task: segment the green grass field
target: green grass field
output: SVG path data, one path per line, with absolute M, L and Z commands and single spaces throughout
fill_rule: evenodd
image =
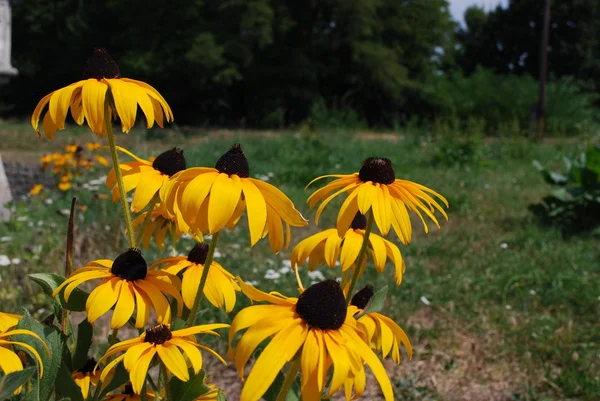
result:
M 388 365 L 399 400 L 600 400 L 600 271 L 598 238 L 590 234 L 564 240 L 558 230 L 539 227 L 527 208 L 551 191 L 531 164 L 535 158 L 547 166 L 560 168 L 562 157 L 582 151 L 591 141 L 571 139 L 532 144 L 520 138 L 484 140 L 465 150 L 459 142 L 430 136 L 426 133 L 364 134 L 321 132 L 314 134 L 213 131 L 194 134 L 172 130 L 161 137 L 145 140 L 142 130 L 116 138 L 144 157 L 176 146 L 184 148 L 189 166 L 212 166 L 233 142 L 240 142 L 248 158 L 252 176 L 268 177 L 270 182 L 282 189 L 311 222 L 308 228 L 292 230 L 292 246 L 310 233 L 333 226 L 339 201 L 328 206 L 318 228 L 313 224 L 314 212 L 307 209 L 305 185 L 316 175 L 357 172 L 363 159 L 370 156 L 389 157 L 394 163 L 397 177 L 417 181 L 445 195 L 450 202 L 449 221 L 425 234 L 418 218 L 412 221 L 416 232 L 410 246 L 400 246 L 408 266 L 401 287 L 393 287 L 391 267 L 381 276 L 369 269 L 360 284 L 391 285 L 384 312 L 406 329 L 416 350 L 412 362 L 405 359 L 399 368 Z M 39 198 L 16 203 L 12 220 L 0 224 L 0 254 L 21 262 L 0 267 L 2 311 L 15 312 L 26 306 L 40 318 L 49 313 L 50 300 L 27 279 L 27 273 L 62 271 L 67 217 L 58 212 L 67 209 L 73 194 L 89 209 L 78 214 L 76 230 L 75 266 L 97 258 L 113 258 L 126 247 L 121 225 L 119 205 L 95 198 L 89 191 L 63 194 L 51 193 L 52 205 Z M 294 295 L 295 281 L 292 273 L 279 273 L 292 249 L 273 255 L 265 240 L 250 249 L 245 223 L 222 235 L 218 249 L 222 265 L 247 280 L 257 281 L 260 288 Z M 75 140 L 81 143 L 96 139 L 84 130 L 59 132 L 53 141 L 37 140 L 33 131 L 25 124 L 0 125 L 0 149 L 3 159 L 36 161 L 40 154 Z M 207 317 L 229 321 L 230 317 L 206 304 Z M 183 239 L 176 248 L 186 254 L 193 241 Z M 281 275 L 275 279 L 264 279 L 269 268 Z M 321 271 L 326 277 L 334 277 L 336 272 L 322 266 Z M 153 249 L 146 260 L 166 255 Z M 107 171 L 95 170 L 88 179 L 104 175 Z M 455 153 L 468 152 L 467 157 L 454 158 Z M 305 284 L 311 279 L 303 272 Z

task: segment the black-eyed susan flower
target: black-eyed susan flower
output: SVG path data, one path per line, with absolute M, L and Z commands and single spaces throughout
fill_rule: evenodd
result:
M 191 310 L 194 305 L 204 269 L 208 253 L 209 247 L 206 243 L 198 243 L 192 248 L 187 257 L 183 256 L 169 257 L 160 260 L 154 263 L 150 268 L 155 268 L 159 267 L 163 270 L 171 274 L 176 275 L 183 271 L 182 286 L 182 295 L 185 305 Z M 226 311 L 230 312 L 236 304 L 236 291 L 240 290 L 236 283 L 233 275 L 223 268 L 220 264 L 213 260 L 211 264 L 203 291 L 203 293 L 211 304 L 218 308 L 225 306 Z
M 36 184 L 30 189 L 29 194 L 33 196 L 38 195 L 44 188 L 45 187 L 41 184 Z
M 94 158 L 96 161 L 97 162 L 104 167 L 106 167 L 110 164 L 108 160 L 104 157 L 100 155 L 94 155 Z
M 142 335 L 136 338 L 118 343 L 109 348 L 99 363 L 121 352 L 125 352 L 113 360 L 102 370 L 101 377 L 102 382 L 111 373 L 118 363 L 123 362 L 125 368 L 129 374 L 133 390 L 136 394 L 140 393 L 146 378 L 149 365 L 156 354 L 168 371 L 184 382 L 189 380 L 188 361 L 197 375 L 202 368 L 203 360 L 199 348 L 209 352 L 224 363 L 226 363 L 220 355 L 211 349 L 197 342 L 194 336 L 196 334 L 204 334 L 219 335 L 213 330 L 230 327 L 226 324 L 208 324 L 171 331 L 167 325 L 159 325 L 146 330 Z
M 4 332 L 13 327 L 17 325 L 21 317 L 20 315 L 12 314 L 8 313 L 0 312 L 0 333 Z
M 80 126 L 86 121 L 91 130 L 99 136 L 103 136 L 106 132 L 106 122 L 119 117 L 121 124 L 122 131 L 126 133 L 135 125 L 138 104 L 146 118 L 147 128 L 151 128 L 155 121 L 162 128 L 165 120 L 169 122 L 173 120 L 173 114 L 168 104 L 158 91 L 151 86 L 141 81 L 120 77 L 120 70 L 117 64 L 110 56 L 105 49 L 96 49 L 84 66 L 84 79 L 57 90 L 43 97 L 37 105 L 32 115 L 31 123 L 36 132 L 40 137 L 39 122 L 43 111 L 48 107 L 43 117 L 42 128 L 47 138 L 52 138 L 57 130 L 64 130 L 66 117 L 69 110 L 75 122 Z
M 135 328 L 143 328 L 147 321 L 151 310 L 155 309 L 158 323 L 171 322 L 171 309 L 168 300 L 164 294 L 171 295 L 178 303 L 178 315 L 182 313 L 183 301 L 179 293 L 181 283 L 177 277 L 166 272 L 158 270 L 148 270 L 146 262 L 138 250 L 131 249 L 119 255 L 114 261 L 105 259 L 92 261 L 85 266 L 75 271 L 52 293 L 54 297 L 64 289 L 64 296 L 67 301 L 76 287 L 89 280 L 102 279 L 101 283 L 95 287 L 87 299 L 86 306 L 87 319 L 92 324 L 114 306 L 114 310 L 110 324 L 111 329 L 121 328 L 136 311 Z
M 22 361 L 18 354 L 11 349 L 12 346 L 19 346 L 25 349 L 37 360 L 39 369 L 39 377 L 43 377 L 43 364 L 39 353 L 31 345 L 17 341 L 13 341 L 9 338 L 14 335 L 28 335 L 40 341 L 49 354 L 49 349 L 42 339 L 36 334 L 30 330 L 18 329 L 12 329 L 15 318 L 18 323 L 19 317 L 16 315 L 0 314 L 0 325 L 10 328 L 0 331 L 0 367 L 5 375 L 13 372 L 20 371 L 24 369 Z M 14 391 L 15 395 L 20 393 L 22 385 Z
M 393 393 L 390 381 L 381 362 L 361 337 L 356 321 L 348 312 L 343 292 L 338 283 L 332 279 L 312 285 L 297 298 L 289 298 L 277 293 L 268 294 L 242 282 L 238 279 L 243 292 L 254 301 L 266 301 L 271 305 L 258 305 L 248 307 L 239 312 L 233 320 L 229 335 L 230 357 L 234 357 L 239 374 L 244 377 L 244 367 L 258 345 L 266 339 L 272 337 L 271 341 L 264 349 L 254 364 L 241 392 L 240 401 L 258 401 L 269 387 L 285 364 L 295 358 L 300 358 L 302 401 L 317 401 L 321 400 L 329 368 L 333 370 L 327 398 L 338 391 L 345 383 L 348 378 L 364 375 L 364 362 L 370 367 L 379 383 L 386 401 L 393 401 Z M 242 336 L 233 353 L 232 342 L 237 331 L 248 329 Z M 356 385 L 356 397 L 360 397 L 365 388 Z
M 381 352 L 382 358 L 386 358 L 390 353 L 395 363 L 399 364 L 401 359 L 400 350 L 401 345 L 403 345 L 409 358 L 412 358 L 412 347 L 407 335 L 393 320 L 377 312 L 370 312 L 359 317 L 357 321 L 359 327 L 365 334 L 368 342 L 373 350 L 377 352 Z M 355 315 L 364 309 L 374 294 L 373 287 L 368 285 L 353 296 L 349 308 L 349 313 Z
M 142 396 L 134 392 L 131 384 L 126 384 L 123 388 L 120 393 L 107 395 L 102 401 L 142 401 Z M 153 400 L 155 396 L 155 394 L 147 390 L 146 395 L 146 399 Z
M 131 206 L 131 211 L 137 213 L 144 209 L 152 199 L 166 183 L 170 177 L 179 172 L 186 169 L 186 163 L 184 155 L 181 149 L 174 148 L 160 154 L 152 161 L 141 159 L 129 151 L 118 146 L 117 149 L 135 159 L 137 161 L 119 164 L 123 177 L 125 193 L 135 189 Z M 106 180 L 107 187 L 112 190 L 112 196 L 113 202 L 119 200 L 120 196 L 117 184 L 115 171 L 113 167 L 108 174 Z
M 338 259 L 344 273 L 356 263 L 364 238 L 366 223 L 366 219 L 364 215 L 357 213 L 351 224 L 350 228 L 343 237 L 339 236 L 337 229 L 329 229 L 311 236 L 298 243 L 292 252 L 290 259 L 292 268 L 303 263 L 308 259 L 309 268 L 312 272 L 318 265 L 325 264 L 332 268 L 336 266 Z M 374 233 L 370 233 L 368 248 L 378 273 L 383 273 L 388 256 L 395 266 L 395 273 L 396 285 L 400 285 L 405 268 L 405 264 L 400 251 L 396 245 Z
M 268 234 L 272 250 L 277 253 L 284 245 L 289 247 L 290 233 L 290 226 L 305 226 L 307 222 L 286 195 L 271 184 L 249 177 L 249 165 L 240 145 L 236 144 L 216 162 L 215 168 L 191 168 L 180 172 L 172 177 L 168 184 L 163 187 L 160 192 L 161 201 L 165 203 L 169 212 L 181 217 L 191 228 L 198 229 L 203 233 L 214 234 L 225 227 L 234 228 L 245 209 L 247 213 L 251 246 Z M 286 227 L 284 235 L 283 221 Z
M 152 211 L 149 222 L 144 226 L 148 212 L 146 211 L 137 216 L 133 222 L 134 228 L 142 227 L 143 231 L 142 238 L 142 244 L 144 248 L 148 248 L 152 237 L 160 250 L 164 249 L 166 236 L 169 232 L 175 242 L 184 234 L 190 234 L 192 238 L 199 242 L 203 240 L 202 234 L 196 231 L 191 230 L 187 224 L 182 220 L 178 220 L 166 210 L 164 204 L 158 203 Z
M 63 174 L 60 179 L 60 181 L 58 185 L 58 189 L 64 192 L 70 189 L 72 185 L 72 178 L 71 174 Z
M 72 377 L 75 383 L 81 390 L 83 398 L 86 399 L 88 398 L 90 388 L 93 384 L 95 386 L 98 384 L 100 376 L 100 371 L 94 372 L 95 367 L 97 363 L 94 358 L 89 358 L 81 368 L 77 370 L 72 373 Z
M 424 213 L 439 227 L 435 213 L 437 209 L 447 220 L 447 214 L 437 201 L 429 195 L 434 195 L 448 207 L 448 202 L 442 195 L 420 184 L 405 180 L 397 179 L 391 161 L 386 158 L 370 157 L 364 161 L 359 172 L 347 175 L 326 175 L 315 178 L 308 186 L 320 179 L 331 177 L 337 178 L 311 194 L 307 201 L 312 209 L 319 201 L 323 201 L 317 210 L 315 220 L 318 225 L 318 220 L 325 206 L 334 198 L 343 193 L 348 193 L 347 197 L 340 208 L 337 218 L 337 228 L 341 237 L 349 228 L 357 211 L 365 215 L 372 210 L 375 222 L 381 233 L 385 236 L 392 227 L 403 244 L 411 242 L 412 230 L 408 209 L 417 214 L 422 221 L 426 233 L 429 229 L 422 214 Z

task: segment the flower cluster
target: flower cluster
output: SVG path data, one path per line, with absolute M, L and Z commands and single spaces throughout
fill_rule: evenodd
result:
M 102 146 L 97 142 L 87 142 L 85 148 L 76 144 L 65 145 L 64 153 L 55 152 L 43 155 L 40 159 L 42 171 L 50 171 L 59 178 L 59 182 L 56 187 L 61 191 L 68 191 L 72 186 L 74 181 L 86 171 L 92 168 L 97 164 L 107 168 L 109 161 L 97 152 Z M 37 195 L 44 189 L 42 184 L 36 184 L 30 190 L 30 195 Z
M 355 174 L 328 176 L 336 179 L 313 193 L 307 200 L 312 209 L 320 202 L 315 221 L 334 197 L 346 195 L 338 213 L 337 225 L 300 241 L 292 251 L 287 271 L 295 271 L 298 284 L 298 296 L 262 291 L 231 272 L 217 260 L 222 255 L 215 251 L 221 234 L 239 225 L 245 215 L 250 247 L 266 237 L 274 254 L 290 246 L 292 228 L 309 224 L 287 196 L 275 186 L 250 176 L 251 165 L 240 144 L 235 144 L 209 167 L 189 167 L 182 149 L 171 148 L 147 161 L 116 145 L 111 122 L 118 119 L 125 134 L 134 126 L 138 105 L 146 116 L 147 127 L 174 119 L 165 99 L 149 84 L 120 77 L 120 69 L 105 50 L 96 50 L 86 65 L 83 80 L 44 96 L 33 113 L 32 124 L 39 136 L 39 119 L 45 110 L 42 127 L 46 137 L 52 138 L 57 130 L 63 129 L 68 110 L 79 126 L 86 122 L 93 132 L 108 139 L 113 165 L 105 180 L 114 202 L 120 201 L 130 247 L 113 258 L 93 260 L 72 272 L 68 256 L 64 279 L 53 276 L 45 282 L 56 299 L 56 312 L 45 325 L 63 331 L 61 352 L 71 357 L 53 375 L 71 374 L 56 381 L 71 379 L 78 391 L 77 397 L 93 401 L 157 399 L 178 400 L 184 390 L 187 399 L 204 400 L 224 399 L 222 391 L 206 380 L 202 351 L 227 364 L 221 355 L 198 340 L 198 335 L 219 336 L 219 331 L 229 328 L 227 355 L 243 379 L 247 363 L 263 341 L 269 340 L 252 367 L 241 392 L 240 401 L 258 401 L 267 392 L 287 363 L 286 378 L 280 386 L 278 400 L 286 399 L 295 380 L 300 375 L 299 397 L 306 401 L 319 401 L 342 390 L 347 400 L 362 397 L 366 384 L 366 366 L 374 373 L 386 401 L 394 400 L 392 385 L 381 360 L 389 356 L 399 364 L 403 346 L 409 359 L 413 353 L 408 337 L 395 322 L 381 313 L 382 293 L 368 284 L 358 292 L 355 288 L 371 261 L 378 273 L 383 273 L 389 260 L 394 266 L 394 282 L 400 286 L 406 266 L 398 246 L 384 237 L 393 229 L 402 244 L 411 242 L 412 228 L 409 212 L 416 214 L 427 228 L 426 216 L 439 226 L 436 212 L 448 218 L 440 202 L 448 207 L 445 199 L 433 190 L 413 182 L 397 179 L 390 159 L 369 157 Z M 22 346 L 37 360 L 41 377 L 43 360 L 33 346 L 3 339 L 16 333 L 44 340 L 32 332 L 12 329 L 20 317 L 0 313 L 0 367 L 7 373 L 24 370 L 11 347 Z M 199 308 L 203 299 L 227 312 L 234 311 L 240 292 L 255 304 L 239 310 L 230 324 L 206 321 L 199 325 Z M 94 328 L 105 320 L 113 331 L 105 354 L 91 357 Z M 148 264 L 139 247 L 148 248 L 152 239 L 162 251 L 168 238 L 175 253 Z M 86 320 L 79 325 L 75 353 L 71 356 L 67 342 L 72 333 L 69 310 L 85 310 Z M 175 256 L 179 238 L 186 233 L 197 242 L 185 256 Z M 321 265 L 340 268 L 340 280 L 325 280 L 316 269 Z M 307 262 L 312 277 L 320 279 L 305 288 L 300 277 L 301 265 Z M 139 336 L 119 341 L 119 330 L 126 325 L 139 329 Z M 92 280 L 95 284 L 89 294 L 79 287 Z M 56 385 L 57 398 L 67 396 L 64 386 Z M 119 153 L 134 159 L 120 164 Z M 66 255 L 72 240 L 72 214 Z M 198 381 L 182 390 L 181 382 Z M 160 377 L 149 373 L 157 365 Z

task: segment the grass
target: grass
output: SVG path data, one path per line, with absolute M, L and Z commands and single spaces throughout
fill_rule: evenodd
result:
M 314 177 L 325 174 L 355 172 L 364 158 L 374 155 L 392 158 L 398 177 L 417 181 L 448 196 L 450 221 L 424 235 L 420 221 L 414 220 L 415 234 L 411 246 L 401 247 L 408 267 L 401 287 L 392 287 L 390 266 L 381 276 L 369 268 L 361 284 L 390 285 L 384 313 L 392 317 L 407 330 L 416 350 L 413 362 L 404 362 L 392 377 L 398 395 L 407 400 L 475 399 L 542 400 L 600 399 L 600 272 L 598 238 L 590 235 L 563 240 L 558 230 L 538 227 L 526 206 L 539 200 L 550 191 L 531 164 L 535 158 L 546 166 L 560 166 L 562 156 L 583 150 L 587 144 L 582 140 L 560 140 L 532 145 L 520 139 L 480 141 L 468 159 L 444 159 L 443 154 L 455 154 L 452 141 L 441 141 L 426 135 L 361 135 L 321 132 L 317 135 L 297 135 L 293 133 L 206 132 L 195 135 L 174 131 L 150 141 L 142 141 L 143 130 L 119 137 L 144 157 L 176 145 L 184 148 L 189 165 L 212 165 L 233 142 L 241 142 L 248 158 L 253 176 L 265 176 L 289 196 L 311 222 L 315 214 L 303 204 L 308 194 L 303 187 Z M 22 259 L 20 264 L 0 267 L 2 310 L 15 313 L 24 305 L 41 317 L 50 313 L 48 299 L 25 277 L 30 272 L 61 271 L 67 218 L 56 211 L 68 207 L 71 194 L 63 196 L 54 193 L 52 206 L 39 199 L 18 203 L 12 220 L 0 225 L 0 237 L 13 237 L 10 241 L 0 242 L 0 254 Z M 291 250 L 273 256 L 265 240 L 250 249 L 247 231 L 243 222 L 232 231 L 224 234 L 218 248 L 222 265 L 247 280 L 258 281 L 261 289 L 294 294 L 295 281 L 289 272 L 272 281 L 264 278 L 267 269 L 281 269 Z M 90 209 L 78 216 L 75 265 L 100 257 L 114 257 L 125 245 L 124 236 L 118 235 L 119 205 L 97 199 L 86 192 L 77 195 Z M 32 160 L 49 147 L 61 146 L 73 138 L 83 141 L 94 139 L 90 133 L 79 139 L 80 130 L 57 134 L 56 142 L 36 142 L 25 125 L 0 126 L 2 158 L 9 149 L 12 158 L 22 152 Z M 319 228 L 329 228 L 334 222 L 338 202 L 327 207 Z M 292 246 L 317 228 L 312 221 L 308 228 L 292 230 Z M 208 319 L 231 319 L 224 313 L 204 305 Z M 183 239 L 177 248 L 182 253 L 193 244 Z M 320 269 L 326 277 L 334 277 L 336 272 L 324 267 Z M 146 255 L 149 260 L 163 255 L 155 249 Z M 311 281 L 303 272 L 305 283 Z

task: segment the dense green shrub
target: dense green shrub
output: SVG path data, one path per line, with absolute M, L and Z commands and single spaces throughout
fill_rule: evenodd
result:
M 539 162 L 533 162 L 547 183 L 557 187 L 550 195 L 545 197 L 540 204 L 529 205 L 529 209 L 536 215 L 542 224 L 558 226 L 566 236 L 594 229 L 600 225 L 600 146 L 594 146 L 574 159 L 565 158 L 566 171 L 562 174 L 550 171 L 542 167 Z
M 527 133 L 532 109 L 537 101 L 537 81 L 530 76 L 498 75 L 488 69 L 479 68 L 472 75 L 466 76 L 459 72 L 438 76 L 426 85 L 426 90 L 439 118 L 443 120 L 455 118 L 465 122 L 469 117 L 483 119 L 486 123 L 486 131 L 491 134 Z M 566 77 L 549 83 L 547 90 L 547 129 L 549 135 L 575 135 L 587 131 L 597 120 L 598 114 L 593 105 L 596 96 L 585 92 L 581 84 L 570 78 Z

